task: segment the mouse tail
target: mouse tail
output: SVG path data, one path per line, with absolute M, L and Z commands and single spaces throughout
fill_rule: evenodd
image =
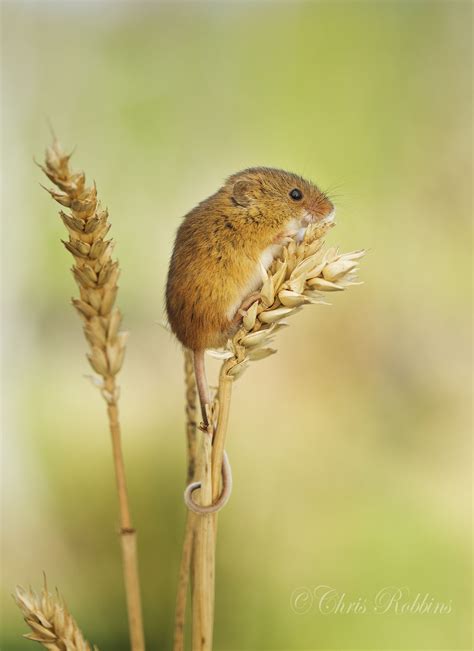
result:
M 207 428 L 209 424 L 207 416 L 206 405 L 210 405 L 210 396 L 205 367 L 205 350 L 198 350 L 193 352 L 194 358 L 194 368 L 202 416 L 205 428 Z

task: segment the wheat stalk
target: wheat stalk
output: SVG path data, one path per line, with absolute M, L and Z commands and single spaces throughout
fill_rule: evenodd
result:
M 63 244 L 74 257 L 73 275 L 79 289 L 80 297 L 71 300 L 82 319 L 84 331 L 90 350 L 87 356 L 93 370 L 99 375 L 91 378 L 106 401 L 119 502 L 122 557 L 132 651 L 145 651 L 136 544 L 136 532 L 132 525 L 127 490 L 122 450 L 118 406 L 119 390 L 115 379 L 122 366 L 125 353 L 126 333 L 120 331 L 122 316 L 115 304 L 118 288 L 119 264 L 111 256 L 114 242 L 106 237 L 110 228 L 107 210 L 102 208 L 97 198 L 96 186 L 86 186 L 85 172 L 72 172 L 69 166 L 70 155 L 64 153 L 58 141 L 55 137 L 52 144 L 46 151 L 45 164 L 39 166 L 60 191 L 45 188 L 58 203 L 70 211 L 66 213 L 62 209 L 59 214 L 70 236 Z
M 200 503 L 204 505 L 214 503 L 220 494 L 224 446 L 230 409 L 232 384 L 246 369 L 251 361 L 262 359 L 276 352 L 270 345 L 276 332 L 286 325 L 282 320 L 301 310 L 304 304 L 324 303 L 323 292 L 341 291 L 357 282 L 358 261 L 366 252 L 362 250 L 340 254 L 336 248 L 323 249 L 323 238 L 333 223 L 324 223 L 309 226 L 302 241 L 291 238 L 267 272 L 262 266 L 262 283 L 258 297 L 242 315 L 242 324 L 223 351 L 213 351 L 214 356 L 224 359 L 220 369 L 218 390 L 209 410 L 211 424 L 208 433 L 203 435 L 203 446 L 198 453 L 198 461 L 202 467 L 201 475 Z M 191 569 L 193 577 L 193 651 L 211 651 L 214 608 L 214 584 L 217 513 L 200 515 L 199 521 L 194 531 L 194 543 Z M 182 651 L 180 645 L 174 651 Z
M 184 632 L 190 569 L 195 536 L 195 531 L 198 521 L 196 514 L 188 509 L 186 520 L 179 574 L 176 600 L 173 651 L 184 651 Z M 193 355 L 190 350 L 184 349 L 184 363 L 186 410 L 186 428 L 187 462 L 186 486 L 195 479 L 196 471 L 197 419 L 197 390 L 193 364 Z
M 25 621 L 33 632 L 23 635 L 27 639 L 38 642 L 50 651 L 98 651 L 96 646 L 92 647 L 84 638 L 80 629 L 58 593 L 54 596 L 47 591 L 46 581 L 41 593 L 37 595 L 31 588 L 26 589 L 18 585 L 14 597 L 16 602 L 23 614 Z

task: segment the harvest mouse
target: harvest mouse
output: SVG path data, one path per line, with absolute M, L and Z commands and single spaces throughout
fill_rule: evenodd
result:
M 255 292 L 262 283 L 261 266 L 268 268 L 289 237 L 302 238 L 306 227 L 313 222 L 333 219 L 334 206 L 325 194 L 310 182 L 297 175 L 275 168 L 255 167 L 231 175 L 217 192 L 200 203 L 186 215 L 177 233 L 169 269 L 166 291 L 166 305 L 169 323 L 174 334 L 184 346 L 193 351 L 196 380 L 204 424 L 208 425 L 205 405 L 211 402 L 205 373 L 204 356 L 206 349 L 221 347 L 238 329 L 241 318 L 241 310 L 247 309 L 256 298 Z

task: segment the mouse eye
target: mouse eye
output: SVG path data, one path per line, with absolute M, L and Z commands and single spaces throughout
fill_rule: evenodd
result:
M 303 198 L 303 194 L 302 193 L 298 188 L 294 188 L 289 192 L 289 196 L 295 201 L 299 201 Z

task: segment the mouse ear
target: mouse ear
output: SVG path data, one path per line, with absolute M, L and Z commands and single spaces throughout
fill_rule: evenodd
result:
M 252 193 L 253 185 L 250 181 L 240 180 L 234 184 L 232 191 L 232 196 L 235 202 L 240 205 L 245 207 L 249 206 L 251 202 L 253 197 Z

